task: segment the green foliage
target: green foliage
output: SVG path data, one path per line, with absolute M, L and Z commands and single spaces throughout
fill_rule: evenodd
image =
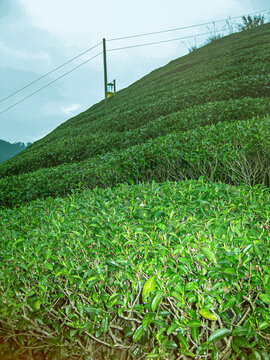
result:
M 224 35 L 218 34 L 214 35 L 213 35 L 209 37 L 206 41 L 206 43 L 210 43 L 220 39 L 223 38 Z
M 0 167 L 0 174 L 5 175 L 11 175 L 19 173 L 26 169 L 33 171 L 43 167 L 50 167 L 65 163 L 70 163 L 84 159 L 89 158 L 115 150 L 119 150 L 143 143 L 148 140 L 169 134 L 175 131 L 185 131 L 223 121 L 245 120 L 257 116 L 262 116 L 270 114 L 270 98 L 247 98 L 223 101 L 218 101 L 201 105 L 197 105 L 165 116 L 162 116 L 139 127 L 125 132 L 113 131 L 100 132 L 96 134 L 89 134 L 85 129 L 85 134 L 76 133 L 71 136 L 64 139 L 60 138 L 54 141 L 54 148 L 51 152 L 51 144 L 45 145 L 40 149 L 36 151 L 26 152 L 16 159 Z M 63 153 L 63 147 L 67 149 Z
M 198 119 L 203 127 L 203 116 L 198 115 L 202 108 L 207 107 L 203 114 L 208 117 L 207 109 L 211 112 L 212 121 L 223 117 L 223 111 L 235 101 L 235 107 L 231 109 L 231 115 L 227 111 L 228 120 L 238 120 L 240 115 L 237 106 L 245 109 L 241 119 L 248 119 L 254 116 L 261 116 L 269 113 L 270 79 L 269 43 L 270 29 L 267 23 L 264 27 L 255 29 L 250 32 L 243 32 L 226 37 L 205 46 L 193 53 L 173 61 L 163 68 L 157 69 L 128 88 L 118 92 L 116 97 L 104 106 L 102 102 L 64 123 L 44 138 L 36 142 L 20 155 L 0 166 L 0 177 L 9 176 L 33 171 L 43 167 L 51 167 L 66 163 L 78 162 L 114 150 L 121 149 L 147 141 L 152 134 L 145 131 L 145 126 L 148 130 L 157 121 L 160 125 L 161 136 L 169 134 L 172 129 L 161 126 L 160 119 L 172 116 L 180 111 L 183 119 L 191 120 L 194 113 L 194 119 Z M 185 130 L 193 129 L 194 120 L 189 128 L 186 122 Z M 265 114 L 260 107 L 260 101 L 265 108 Z M 248 102 L 253 110 L 248 114 Z M 213 106 L 212 110 L 208 109 Z
M 243 16 L 242 19 L 243 24 L 239 25 L 238 26 L 239 30 L 243 31 L 244 30 L 254 29 L 255 28 L 264 24 L 264 16 L 260 15 L 256 15 L 252 17 L 253 16 L 247 15 L 249 16 Z
M 270 189 L 270 91 L 269 24 L 214 41 L 198 50 L 155 71 L 119 93 L 104 106 L 103 102 L 61 125 L 49 135 L 28 147 L 24 152 L 0 166 L 0 359 L 59 360 L 168 359 L 173 360 L 199 358 L 215 360 L 242 359 L 269 360 L 270 346 L 269 308 L 270 302 Z
M 98 187 L 110 187 L 123 183 L 136 183 L 153 180 L 158 181 L 171 180 L 178 181 L 186 178 L 197 179 L 202 176 L 211 181 L 220 181 L 235 184 L 245 183 L 249 185 L 264 184 L 269 186 L 270 170 L 270 145 L 269 136 L 270 118 L 231 122 L 221 122 L 211 126 L 199 127 L 193 130 L 185 132 L 176 132 L 124 150 L 105 154 L 83 162 L 64 165 L 17 176 L 6 177 L 0 180 L 0 205 L 10 207 L 39 198 L 64 196 L 72 192 L 74 188 L 91 189 Z
M 224 359 L 240 357 L 265 359 L 269 352 L 270 280 L 270 255 L 269 238 L 270 190 L 266 188 L 245 186 L 235 187 L 206 182 L 202 180 L 130 186 L 125 185 L 114 189 L 87 191 L 61 199 L 37 201 L 13 211 L 1 210 L 0 277 L 0 338 L 8 340 L 14 352 L 22 355 L 26 346 L 33 355 L 54 359 L 59 350 L 69 359 L 89 358 L 104 359 L 107 351 L 108 359 L 121 358 L 122 353 L 135 358 L 177 359 L 181 355 L 185 357 L 206 355 L 206 359 L 215 358 Z M 0 345 L 1 360 L 6 358 L 7 350 L 4 345 Z
M 262 116 L 270 114 L 270 97 L 265 98 L 247 98 L 223 101 L 218 101 L 201 105 L 197 105 L 165 116 L 162 116 L 139 127 L 125 132 L 114 131 L 89 134 L 85 129 L 85 134 L 76 133 L 71 136 L 64 139 L 60 138 L 54 141 L 54 148 L 51 152 L 51 144 L 45 145 L 40 149 L 36 151 L 26 152 L 16 159 L 0 167 L 0 172 L 1 176 L 12 175 L 23 172 L 23 169 L 34 170 L 55 166 L 64 163 L 70 163 L 84 159 L 91 158 L 115 150 L 119 150 L 143 143 L 148 140 L 169 134 L 175 131 L 185 131 L 223 121 L 245 120 L 257 116 Z M 63 152 L 63 147 L 67 150 Z

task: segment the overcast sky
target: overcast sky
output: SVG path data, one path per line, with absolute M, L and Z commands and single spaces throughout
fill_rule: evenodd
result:
M 101 1 L 85 0 L 0 0 L 0 29 L 1 33 L 0 46 L 0 100 L 101 41 L 103 37 L 110 39 L 131 35 L 175 28 L 242 15 L 270 8 L 269 0 L 138 0 L 134 1 L 126 0 Z M 87 64 L 20 104 L 0 115 L 0 138 L 12 142 L 18 141 L 32 142 L 44 136 L 64 121 L 86 109 L 103 98 L 103 69 L 102 56 L 99 56 Z M 194 38 L 145 47 L 108 52 L 108 81 L 116 79 L 118 89 L 124 88 L 156 68 L 164 65 L 173 59 L 185 55 L 190 47 L 204 42 L 208 36 Z M 42 80 L 14 96 L 0 103 L 0 112 L 12 105 L 101 51 L 100 46 Z M 213 31 L 213 26 L 202 27 L 131 39 L 107 42 L 108 49 L 204 33 Z M 224 23 L 216 24 L 216 30 L 225 33 Z

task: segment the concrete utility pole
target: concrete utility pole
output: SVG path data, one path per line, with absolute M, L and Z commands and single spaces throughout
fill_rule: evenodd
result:
M 106 40 L 107 39 L 103 38 L 103 55 L 104 71 L 104 82 L 105 98 L 105 103 L 107 100 L 107 68 L 106 51 Z

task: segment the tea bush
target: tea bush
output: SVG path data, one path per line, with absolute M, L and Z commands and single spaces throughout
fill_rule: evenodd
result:
M 259 102 L 268 97 L 268 107 L 266 99 L 264 106 L 269 109 L 270 83 L 270 47 L 269 43 L 270 25 L 267 24 L 251 31 L 230 35 L 203 47 L 194 53 L 173 61 L 163 68 L 157 69 L 128 88 L 118 92 L 116 97 L 107 102 L 106 107 L 102 102 L 66 122 L 44 138 L 34 143 L 24 152 L 0 166 L 0 176 L 13 175 L 33 171 L 39 168 L 55 166 L 60 164 L 83 160 L 114 149 L 128 147 L 131 140 L 132 145 L 148 140 L 150 134 L 145 133 L 146 139 L 140 133 L 136 134 L 136 130 L 160 119 L 180 111 L 179 117 L 185 118 L 185 110 L 189 114 L 205 104 L 207 118 L 207 111 L 213 102 L 216 106 L 216 118 L 222 117 L 223 110 L 218 106 L 220 101 L 226 108 L 226 101 L 230 102 L 237 99 L 240 108 L 245 108 L 246 103 L 250 101 L 250 106 L 257 109 L 257 115 L 262 116 L 262 109 L 259 109 Z M 238 116 L 236 107 L 231 114 L 231 120 Z M 252 118 L 252 114 L 245 110 L 245 119 Z M 203 118 L 199 116 L 199 120 L 203 123 Z M 133 134 L 128 133 L 135 130 Z
M 221 101 L 199 105 L 164 116 L 160 117 L 141 126 L 135 129 L 123 132 L 109 131 L 89 133 L 89 124 L 82 129 L 77 134 L 73 132 L 72 136 L 58 139 L 54 141 L 53 150 L 51 144 L 45 145 L 35 151 L 26 152 L 19 157 L 11 160 L 7 163 L 0 167 L 0 176 L 16 175 L 20 173 L 29 172 L 42 168 L 52 167 L 64 163 L 69 163 L 76 162 L 91 158 L 111 151 L 124 149 L 139 144 L 146 142 L 148 139 L 155 138 L 169 134 L 174 131 L 186 131 L 195 128 L 217 123 L 223 121 L 245 120 L 257 116 L 264 116 L 270 113 L 270 97 L 266 98 L 246 98 L 233 100 Z
M 109 153 L 78 163 L 69 164 L 47 169 L 42 169 L 32 173 L 6 177 L 0 180 L 0 205 L 10 207 L 39 198 L 64 196 L 72 192 L 74 188 L 89 189 L 97 187 L 110 187 L 125 182 L 130 184 L 153 180 L 158 181 L 171 180 L 178 181 L 186 178 L 197 179 L 202 176 L 211 181 L 221 181 L 237 185 L 243 183 L 250 185 L 263 184 L 269 186 L 270 172 L 270 118 L 233 122 L 221 122 L 215 125 L 207 126 L 184 132 L 176 132 L 121 151 Z
M 19 155 L 0 165 L 0 358 L 4 360 L 120 360 L 143 359 L 178 360 L 182 359 L 229 360 L 269 360 L 270 348 L 270 235 L 270 119 L 269 115 L 270 79 L 270 24 L 252 30 L 230 35 L 207 45 L 157 70 L 120 92 L 104 106 L 103 101 L 64 123 L 44 138 L 36 142 Z
M 185 359 L 202 357 L 206 359 L 268 359 L 270 339 L 270 257 L 269 236 L 270 188 L 242 186 L 236 187 L 206 182 L 202 179 L 195 181 L 129 186 L 125 185 L 112 189 L 88 191 L 61 199 L 38 201 L 14 210 L 0 210 L 1 221 L 0 264 L 0 339 L 6 341 L 0 345 L 0 359 L 10 359 L 10 353 L 18 359 L 63 359 Z

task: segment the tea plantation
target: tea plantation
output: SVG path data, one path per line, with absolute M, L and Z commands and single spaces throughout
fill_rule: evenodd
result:
M 270 83 L 270 23 L 257 28 L 231 35 L 215 41 L 157 70 L 120 92 L 106 103 L 102 102 L 68 121 L 12 159 L 0 165 L 0 359 L 7 360 L 78 360 L 109 360 L 154 359 L 165 360 L 198 359 L 225 360 L 230 359 L 269 360 L 270 350 Z
M 129 87 L 117 93 L 116 97 L 109 100 L 105 107 L 103 101 L 86 111 L 62 124 L 47 136 L 31 145 L 21 154 L 6 162 L 0 168 L 1 177 L 31 172 L 40 168 L 56 166 L 65 163 L 78 162 L 103 153 L 128 147 L 144 142 L 149 139 L 168 134 L 173 130 L 182 131 L 222 121 L 249 119 L 255 116 L 264 116 L 269 113 L 270 107 L 270 23 L 256 29 L 231 35 L 215 41 L 188 55 L 173 61 L 165 67 L 158 69 Z

